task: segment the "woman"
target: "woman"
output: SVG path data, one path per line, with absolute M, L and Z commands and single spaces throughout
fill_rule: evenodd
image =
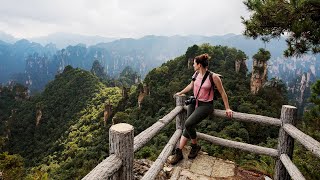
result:
M 183 133 L 181 137 L 179 146 L 176 150 L 175 155 L 170 164 L 176 164 L 183 159 L 182 150 L 185 145 L 190 138 L 191 140 L 191 150 L 188 156 L 188 158 L 192 159 L 196 157 L 201 148 L 197 143 L 195 126 L 200 122 L 211 114 L 213 110 L 213 101 L 214 93 L 211 82 L 208 76 L 212 76 L 213 81 L 215 85 L 220 93 L 222 97 L 226 111 L 226 116 L 232 119 L 233 113 L 229 106 L 228 98 L 224 89 L 220 78 L 217 74 L 213 73 L 209 73 L 208 68 L 208 61 L 209 57 L 208 54 L 203 54 L 194 58 L 193 66 L 195 71 L 191 83 L 187 86 L 181 91 L 175 94 L 178 96 L 186 93 L 193 89 L 194 97 L 196 97 L 195 104 L 190 104 L 188 107 L 187 114 L 188 118 L 185 122 L 185 127 Z M 205 79 L 202 85 L 203 78 Z

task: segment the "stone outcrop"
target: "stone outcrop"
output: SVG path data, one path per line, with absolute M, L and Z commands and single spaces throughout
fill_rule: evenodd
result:
M 41 109 L 37 109 L 36 114 L 36 128 L 38 126 L 40 122 L 42 117 L 42 113 Z
M 240 73 L 239 72 L 241 68 L 243 69 L 247 69 L 246 62 L 244 61 L 246 61 L 245 57 L 244 59 L 240 59 L 235 61 L 235 69 L 236 73 Z
M 150 94 L 150 92 L 148 86 L 145 84 L 143 84 L 143 89 L 140 89 L 140 92 L 138 98 L 138 105 L 140 109 L 141 107 L 141 103 L 145 96 Z
M 263 61 L 255 59 L 253 61 L 253 66 L 251 80 L 250 86 L 251 88 L 251 93 L 255 94 L 259 93 L 258 92 L 264 84 L 266 82 L 267 78 L 267 65 L 266 61 Z
M 294 81 L 290 81 L 292 82 L 289 84 L 287 82 L 288 88 L 288 90 L 289 94 L 293 95 L 293 98 L 299 107 L 300 106 L 305 103 L 307 102 L 307 98 L 310 96 L 311 90 L 311 86 L 313 82 L 314 80 L 315 82 L 315 78 L 312 72 L 310 71 L 305 73 L 304 73 L 300 76 Z M 293 82 L 295 83 L 292 83 Z
M 107 104 L 107 102 L 105 103 L 104 118 L 104 125 L 106 126 L 108 120 L 112 114 L 112 106 L 110 102 L 110 100 Z

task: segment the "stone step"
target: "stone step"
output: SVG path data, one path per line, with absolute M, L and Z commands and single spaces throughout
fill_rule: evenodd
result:
M 188 154 L 191 148 L 187 146 L 183 150 L 184 160 L 173 166 L 168 163 L 166 164 L 171 168 L 172 167 L 170 174 L 170 180 L 213 180 L 217 179 L 232 180 L 253 179 L 258 180 L 266 179 L 263 175 L 240 169 L 236 165 L 234 162 L 213 157 L 204 152 L 200 151 L 198 155 L 195 159 L 188 159 Z M 170 160 L 173 156 L 169 158 L 168 162 L 170 162 Z M 246 172 L 251 172 L 247 174 Z

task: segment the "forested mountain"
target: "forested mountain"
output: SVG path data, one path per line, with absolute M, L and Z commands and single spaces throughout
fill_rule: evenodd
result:
M 42 56 L 46 56 L 43 58 L 46 58 L 52 56 L 56 51 L 57 50 L 53 44 L 48 44 L 48 45 L 44 47 L 37 43 L 30 42 L 27 40 L 23 39 L 11 44 L 5 43 L 0 41 L 0 82 L 5 84 L 8 80 L 13 79 L 13 75 L 19 73 L 24 73 L 26 69 L 27 63 L 27 59 L 35 54 L 41 55 Z M 27 79 L 27 75 L 24 75 L 23 78 Z M 23 84 L 25 83 L 24 81 Z
M 145 129 L 169 112 L 175 106 L 173 96 L 174 93 L 179 91 L 189 84 L 193 73 L 192 58 L 196 55 L 204 53 L 208 53 L 212 58 L 209 62 L 209 69 L 223 76 L 223 83 L 228 94 L 231 108 L 235 111 L 258 114 L 274 117 L 279 117 L 282 104 L 287 104 L 286 94 L 285 89 L 281 88 L 281 82 L 271 85 L 267 85 L 256 95 L 251 94 L 250 89 L 250 75 L 248 75 L 246 66 L 240 66 L 239 72 L 236 72 L 235 59 L 243 59 L 246 55 L 241 51 L 236 49 L 223 46 L 212 46 L 205 44 L 200 46 L 193 46 L 188 48 L 187 52 L 183 55 L 167 62 L 149 72 L 145 78 L 144 83 L 147 88 L 138 87 L 136 92 L 130 96 L 125 110 L 116 114 L 123 121 L 134 125 L 136 134 Z M 242 123 L 226 119 L 210 117 L 199 124 L 197 130 L 204 133 L 253 144 L 258 144 L 269 147 L 274 147 L 277 142 L 275 139 L 278 135 L 277 128 L 249 123 Z M 273 159 L 246 153 L 233 149 L 224 148 L 201 142 L 203 149 L 211 155 L 223 158 L 231 159 L 244 166 L 250 164 L 250 161 L 263 161 L 267 165 L 265 173 L 269 174 L 273 172 Z M 136 155 L 140 157 L 155 159 L 174 132 L 176 124 L 172 123 L 150 142 L 148 146 L 141 149 Z M 215 102 L 215 108 L 224 109 L 221 99 Z M 141 94 L 145 94 L 140 107 L 138 106 L 137 99 Z M 148 88 L 148 93 L 142 92 Z
M 281 106 L 288 103 L 287 94 L 285 86 L 282 82 L 272 79 L 264 85 L 262 89 L 254 96 L 250 91 L 250 77 L 245 66 L 240 66 L 239 72 L 236 71 L 235 63 L 235 59 L 240 59 L 246 56 L 242 51 L 232 48 L 221 46 L 212 46 L 205 44 L 200 46 L 193 46 L 188 48 L 187 52 L 183 55 L 167 62 L 149 72 L 144 81 L 146 88 L 138 87 L 137 91 L 129 99 L 125 111 L 119 112 L 115 115 L 121 117 L 121 120 L 134 125 L 136 134 L 147 128 L 170 111 L 175 106 L 173 96 L 174 93 L 179 91 L 185 87 L 191 81 L 191 77 L 193 73 L 192 62 L 192 57 L 199 54 L 206 53 L 213 57 L 209 62 L 209 69 L 223 76 L 223 83 L 229 97 L 230 107 L 235 111 L 262 115 L 279 118 L 280 114 Z M 251 123 L 244 123 L 227 119 L 222 119 L 213 117 L 209 117 L 197 126 L 198 131 L 211 135 L 272 148 L 277 148 L 278 128 Z M 203 150 L 216 157 L 224 158 L 235 161 L 243 167 L 264 173 L 272 177 L 274 170 L 275 162 L 273 158 L 264 156 L 260 156 L 249 153 L 242 152 L 235 149 L 221 147 L 210 144 L 204 142 L 200 142 Z M 136 155 L 139 157 L 155 159 L 174 132 L 175 124 L 172 123 L 150 142 L 148 146 L 141 149 Z M 294 161 L 308 179 L 315 179 L 319 178 L 318 169 L 319 160 L 315 160 L 310 153 L 306 155 L 302 147 L 298 145 L 295 148 Z M 224 109 L 221 99 L 215 102 L 215 108 Z M 144 97 L 139 108 L 136 98 L 144 93 Z M 319 123 L 317 119 L 310 119 L 306 122 Z M 313 133 L 313 137 L 318 137 L 319 132 L 318 130 Z M 310 134 L 310 131 L 300 126 L 306 133 Z M 299 119 L 299 126 L 304 123 Z M 145 89 L 149 90 L 146 94 Z
M 282 53 L 286 46 L 284 39 L 273 40 L 265 44 L 260 41 L 248 39 L 241 35 L 228 34 L 223 36 L 173 36 L 169 37 L 163 36 L 148 36 L 138 39 L 121 39 L 106 43 L 102 43 L 87 47 L 85 44 L 80 44 L 66 47 L 58 51 L 54 44 L 49 44 L 44 47 L 39 44 L 30 42 L 26 40 L 17 41 L 15 44 L 11 44 L 3 42 L 0 43 L 0 82 L 5 83 L 9 80 L 14 80 L 28 87 L 32 94 L 43 90 L 46 84 L 53 79 L 56 74 L 60 72 L 68 65 L 81 68 L 89 71 L 93 62 L 98 60 L 103 67 L 106 74 L 111 77 L 118 77 L 124 68 L 129 66 L 140 75 L 142 80 L 151 69 L 160 65 L 168 60 L 183 54 L 186 48 L 195 44 L 209 43 L 212 45 L 224 45 L 237 48 L 245 52 L 248 57 L 247 66 L 250 72 L 252 69 L 252 56 L 259 48 L 264 47 L 271 52 L 271 58 L 268 65 L 269 77 L 275 77 L 280 79 L 285 82 L 289 89 L 289 98 L 302 110 L 310 94 L 310 86 L 319 75 L 320 69 L 319 65 L 320 57 L 312 55 L 305 55 L 299 58 L 283 58 Z M 102 38 L 101 41 L 106 41 Z
M 223 83 L 228 94 L 231 108 L 235 111 L 265 115 L 279 118 L 281 106 L 288 103 L 285 89 L 280 80 L 267 84 L 254 96 L 250 91 L 250 75 L 245 64 L 241 64 L 237 73 L 235 59 L 243 59 L 247 55 L 239 50 L 222 46 L 212 46 L 206 43 L 200 46 L 195 45 L 188 48 L 185 54 L 167 62 L 149 72 L 146 76 L 143 83 L 132 87 L 130 91 L 126 93 L 117 87 L 108 87 L 96 76 L 92 74 L 102 70 L 99 64 L 92 66 L 92 73 L 68 66 L 49 83 L 43 92 L 31 97 L 26 96 L 24 88 L 11 88 L 1 87 L 0 107 L 11 107 L 2 110 L 1 116 L 1 149 L 0 160 L 5 166 L 1 167 L 9 177 L 25 177 L 31 179 L 36 177 L 54 179 L 80 179 L 108 155 L 108 130 L 111 120 L 105 121 L 104 112 L 106 103 L 113 105 L 114 122 L 126 122 L 135 126 L 135 134 L 139 133 L 169 112 L 175 106 L 172 95 L 187 85 L 193 73 L 192 64 L 192 57 L 202 53 L 208 53 L 212 58 L 209 63 L 209 69 L 223 76 Z M 249 123 L 245 123 L 224 119 L 210 117 L 197 126 L 200 132 L 235 140 L 275 148 L 277 142 L 278 128 Z M 201 142 L 203 149 L 211 155 L 236 161 L 239 165 L 255 170 L 257 164 L 261 165 L 257 170 L 269 175 L 273 173 L 274 161 L 271 157 L 261 156 L 221 147 Z M 135 158 L 146 158 L 155 159 L 174 131 L 176 125 L 172 123 L 145 147 L 135 154 Z M 300 146 L 298 157 L 298 166 L 303 166 L 304 171 L 311 172 L 310 177 L 317 177 L 313 169 L 317 162 L 313 163 L 309 156 L 299 157 L 303 153 Z M 132 70 L 127 68 L 120 77 L 132 78 L 124 82 L 131 83 L 137 76 Z M 222 100 L 215 101 L 215 108 L 223 109 Z M 312 164 L 306 167 L 306 162 Z
M 108 87 L 101 82 L 97 77 L 86 71 L 80 69 L 67 66 L 62 73 L 56 76 L 55 80 L 49 83 L 44 91 L 40 94 L 24 100 L 16 101 L 13 95 L 1 93 L 1 98 L 6 98 L 6 100 L 1 99 L 1 106 L 5 106 L 9 104 L 13 111 L 6 111 L 6 116 L 1 115 L 1 121 L 4 124 L 1 129 L 2 142 L 1 148 L 13 154 L 19 154 L 24 158 L 25 166 L 30 168 L 28 172 L 29 176 L 34 177 L 40 174 L 43 177 L 49 175 L 50 179 L 72 179 L 82 177 L 100 161 L 108 155 L 107 134 L 110 122 L 104 122 L 103 114 L 106 102 L 116 108 L 121 98 L 121 90 L 116 87 Z M 1 154 L 2 160 L 9 155 Z M 10 172 L 10 168 L 5 170 Z

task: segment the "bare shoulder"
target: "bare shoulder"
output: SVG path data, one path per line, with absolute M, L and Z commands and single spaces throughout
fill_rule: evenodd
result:
M 213 81 L 214 80 L 221 80 L 220 77 L 222 76 L 220 74 L 212 72 Z

